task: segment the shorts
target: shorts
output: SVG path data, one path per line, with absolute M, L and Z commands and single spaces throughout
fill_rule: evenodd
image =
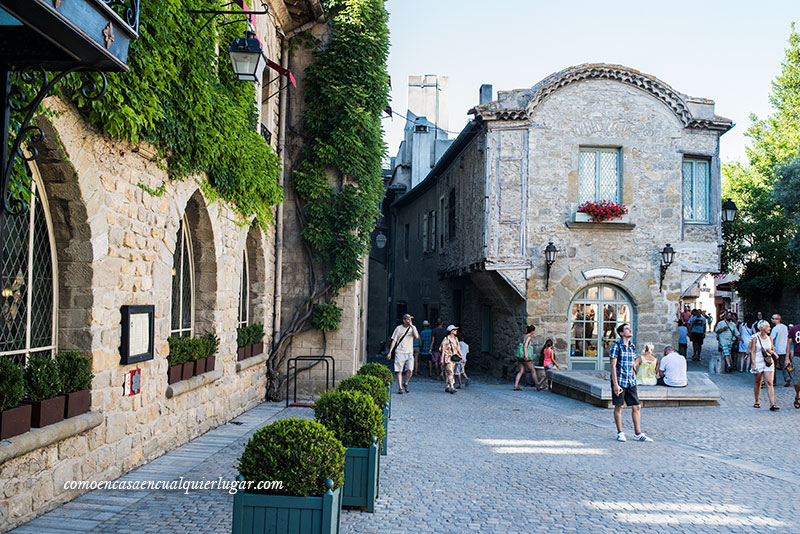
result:
M 458 375 L 465 374 L 465 360 L 461 360 L 463 361 L 455 362 L 454 369 L 454 375 Z
M 440 364 L 441 362 L 441 352 L 439 351 L 432 351 L 431 354 L 431 360 L 436 364 Z
M 687 356 L 687 344 L 685 343 L 679 343 L 678 350 L 679 354 L 685 357 Z
M 792 382 L 794 386 L 800 386 L 800 357 L 793 356 L 791 360 L 793 371 L 792 378 Z
M 421 353 L 419 354 L 420 358 L 420 362 L 424 362 L 431 361 L 431 355 L 428 353 Z
M 418 347 L 414 347 L 413 350 L 413 356 L 415 359 L 415 360 L 419 357 L 420 353 L 420 348 Z
M 547 372 L 555 367 L 554 364 L 551 363 L 544 366 L 544 368 Z
M 394 362 L 394 372 L 400 373 L 406 371 L 413 371 L 414 367 L 414 361 L 413 354 L 395 353 Z
M 692 342 L 701 344 L 704 342 L 705 334 L 704 332 L 700 333 L 692 332 L 691 335 Z
M 635 385 L 626 388 L 622 388 L 622 394 L 618 396 L 614 394 L 612 383 L 612 404 L 615 406 L 637 406 L 640 404 L 638 394 L 637 386 Z

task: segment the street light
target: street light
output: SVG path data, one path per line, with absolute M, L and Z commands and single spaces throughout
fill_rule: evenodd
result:
M 734 202 L 729 198 L 722 204 L 721 208 L 722 222 L 725 223 L 731 223 L 735 218 L 736 214 L 738 210 Z
M 551 268 L 555 261 L 557 256 L 558 250 L 551 240 L 544 251 L 545 256 L 546 268 L 546 289 L 550 288 L 549 287 L 549 282 L 550 272 Z
M 662 292 L 663 284 L 663 280 L 665 275 L 668 268 L 674 260 L 675 252 L 669 243 L 668 243 L 661 252 L 660 282 L 659 291 Z
M 376 241 L 376 245 L 378 249 L 383 249 L 386 245 L 387 241 L 387 237 L 382 232 L 377 235 L 375 239 Z
M 255 37 L 255 32 L 247 31 L 244 37 L 235 38 L 228 49 L 234 73 L 240 81 L 247 81 L 260 82 L 263 71 L 266 66 L 262 48 L 260 42 Z

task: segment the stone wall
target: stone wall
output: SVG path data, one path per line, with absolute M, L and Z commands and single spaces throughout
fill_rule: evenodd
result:
M 274 232 L 242 226 L 236 215 L 221 202 L 209 203 L 194 179 L 171 181 L 148 147 L 110 140 L 91 126 L 71 106 L 51 97 L 46 103 L 58 113 L 52 120 L 37 119 L 47 138 L 36 161 L 50 205 L 58 260 L 58 349 L 76 349 L 91 357 L 93 373 L 91 411 L 100 423 L 86 431 L 4 461 L 0 481 L 0 530 L 8 529 L 76 496 L 78 492 L 63 490 L 66 480 L 111 480 L 233 418 L 264 400 L 265 376 L 262 365 L 236 372 L 236 335 L 242 255 L 245 245 L 250 254 L 251 320 L 263 322 L 270 333 L 273 300 Z M 170 334 L 172 271 L 179 221 L 186 215 L 194 251 L 195 301 L 195 335 L 214 331 L 221 341 L 214 372 L 194 381 L 199 387 L 167 397 L 167 338 Z M 131 365 L 120 365 L 121 305 L 146 304 L 155 305 L 155 352 L 153 360 Z M 141 394 L 123 396 L 125 375 L 135 368 L 141 369 Z M 52 441 L 53 427 L 32 431 L 43 444 Z M 166 191 L 159 197 L 146 193 L 139 184 L 157 189 L 163 182 Z M 0 447 L 14 446 L 15 438 Z

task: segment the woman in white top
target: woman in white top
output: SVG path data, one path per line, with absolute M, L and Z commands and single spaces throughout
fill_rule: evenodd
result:
M 779 407 L 775 403 L 773 380 L 775 368 L 774 364 L 774 360 L 777 356 L 773 348 L 772 340 L 769 336 L 770 328 L 768 321 L 762 320 L 757 323 L 758 333 L 754 335 L 751 341 L 749 349 L 751 356 L 751 371 L 754 375 L 754 393 L 755 401 L 754 408 L 760 408 L 759 398 L 762 379 L 766 381 L 766 384 L 771 411 L 778 411 Z M 765 360 L 765 357 L 770 358 L 769 366 Z
M 750 326 L 753 322 L 753 318 L 752 314 L 746 314 L 743 321 L 740 325 L 740 332 L 738 352 L 739 356 L 737 365 L 740 372 L 745 372 L 749 363 L 749 347 L 754 331 Z

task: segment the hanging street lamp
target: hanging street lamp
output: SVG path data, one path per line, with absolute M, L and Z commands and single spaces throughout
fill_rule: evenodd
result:
M 244 37 L 239 37 L 235 38 L 228 49 L 234 74 L 241 81 L 260 82 L 266 63 L 261 44 L 255 36 L 255 32 L 247 31 Z

